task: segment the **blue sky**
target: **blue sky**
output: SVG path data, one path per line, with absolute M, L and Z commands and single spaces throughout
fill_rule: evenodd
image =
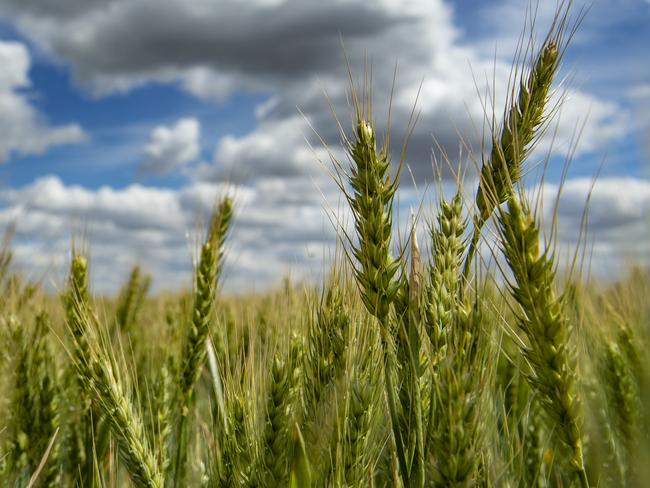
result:
M 252 0 L 244 4 L 230 0 L 155 1 L 0 0 L 0 57 L 7 73 L 0 75 L 0 127 L 8 128 L 0 142 L 0 224 L 17 221 L 15 248 L 17 266 L 32 277 L 60 285 L 71 235 L 83 228 L 88 236 L 98 289 L 113 291 L 136 261 L 155 274 L 158 290 L 187 285 L 197 230 L 218 191 L 233 191 L 241 205 L 232 239 L 228 272 L 231 290 L 268 286 L 288 272 L 297 277 L 319 277 L 332 251 L 336 234 L 325 213 L 339 205 L 339 196 L 318 160 L 328 158 L 308 124 L 312 124 L 336 152 L 339 141 L 324 92 L 343 121 L 347 121 L 345 64 L 340 43 L 343 38 L 353 69 L 362 72 L 364 55 L 371 59 L 378 114 L 386 104 L 394 67 L 398 63 L 397 94 L 393 108 L 398 141 L 421 83 L 420 118 L 408 156 L 417 185 L 404 184 L 402 202 L 417 202 L 433 174 L 430 158 L 434 138 L 451 155 L 458 154 L 458 130 L 472 147 L 479 147 L 482 109 L 476 89 L 484 93 L 483 79 L 495 76 L 499 100 L 529 3 L 524 0 L 477 1 L 358 1 Z M 550 195 L 561 174 L 561 164 L 576 127 L 584 125 L 560 211 L 563 245 L 575 245 L 577 228 L 592 177 L 601 169 L 592 204 L 593 269 L 606 276 L 623 264 L 647 259 L 646 211 L 650 205 L 649 156 L 650 69 L 644 59 L 650 46 L 650 2 L 643 0 L 593 1 L 565 58 L 560 89 L 569 98 L 559 117 L 547 189 Z M 543 33 L 553 14 L 555 2 L 542 2 L 537 8 L 536 31 Z M 616 238 L 623 230 L 638 237 L 636 246 Z M 550 141 L 543 141 L 534 157 L 541 159 Z

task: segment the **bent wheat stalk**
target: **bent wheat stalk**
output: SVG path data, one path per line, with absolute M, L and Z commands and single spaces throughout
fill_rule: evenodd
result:
M 150 488 L 163 488 L 164 480 L 159 470 L 141 419 L 129 398 L 119 371 L 119 366 L 109 351 L 110 346 L 107 337 L 100 332 L 99 323 L 92 313 L 87 298 L 87 289 L 85 281 L 86 259 L 76 255 L 73 259 L 71 278 L 72 291 L 69 296 L 68 326 L 73 335 L 74 351 L 74 363 L 81 383 L 85 390 L 102 411 L 112 430 L 118 439 L 120 456 L 134 483 L 138 486 Z
M 551 87 L 561 60 L 561 51 L 566 44 L 565 38 L 570 3 L 561 5 L 540 50 L 533 60 L 532 66 L 528 72 L 523 69 L 519 83 L 519 92 L 507 103 L 501 129 L 492 128 L 492 149 L 490 154 L 484 161 L 480 171 L 479 186 L 475 198 L 477 213 L 474 218 L 474 227 L 472 237 L 464 265 L 463 275 L 467 280 L 483 226 L 497 207 L 507 201 L 510 195 L 510 190 L 521 178 L 523 164 L 536 140 L 539 136 L 546 120 L 545 112 L 551 93 Z

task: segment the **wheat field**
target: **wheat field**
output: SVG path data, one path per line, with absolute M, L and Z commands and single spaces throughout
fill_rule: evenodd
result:
M 410 235 L 398 242 L 394 221 L 403 161 L 393 161 L 388 134 L 378 134 L 368 87 L 350 84 L 353 126 L 340 132 L 346 160 L 332 158 L 330 172 L 352 214 L 352 226 L 340 228 L 337 258 L 321 284 L 290 283 L 261 295 L 222 296 L 220 290 L 229 234 L 236 231 L 237 205 L 229 196 L 218 198 L 198 252 L 192 290 L 171 294 L 150 294 L 151 277 L 135 266 L 117 297 L 94 296 L 88 282 L 93 263 L 84 247 L 72 246 L 65 289 L 56 295 L 12 272 L 11 228 L 0 251 L 0 482 L 1 486 L 176 487 L 194 486 L 401 487 L 646 487 L 650 481 L 650 413 L 650 361 L 647 356 L 650 330 L 650 277 L 645 269 L 633 268 L 619 282 L 602 284 L 587 281 L 580 272 L 564 272 L 541 218 L 540 201 L 523 179 L 531 152 L 556 108 L 550 102 L 556 75 L 577 23 L 564 4 L 540 45 L 522 43 L 503 113 L 490 125 L 478 166 L 479 184 L 469 196 L 459 175 L 457 193 L 449 199 L 435 195 L 433 218 L 415 218 Z

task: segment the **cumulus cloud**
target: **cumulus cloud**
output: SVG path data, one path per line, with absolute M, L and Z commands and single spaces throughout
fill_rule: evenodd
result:
M 179 120 L 173 126 L 157 126 L 151 133 L 150 140 L 145 149 L 146 157 L 139 168 L 143 171 L 153 173 L 165 173 L 182 166 L 197 159 L 200 153 L 200 122 L 194 118 L 184 118 Z
M 2 68 L 0 75 L 0 139 L 0 162 L 4 161 L 13 153 L 24 155 L 42 153 L 50 147 L 56 145 L 82 142 L 85 138 L 84 132 L 78 124 L 72 124 L 57 126 L 51 126 L 44 118 L 29 102 L 28 95 L 24 91 L 30 87 L 29 71 L 31 60 L 27 49 L 22 43 L 0 41 L 0 64 Z
M 42 278 L 58 287 L 63 284 L 72 235 L 86 235 L 92 260 L 94 280 L 101 292 L 114 292 L 126 277 L 131 266 L 137 262 L 154 274 L 156 289 L 177 289 L 190 284 L 192 264 L 200 237 L 201 222 L 205 222 L 217 195 L 229 192 L 239 203 L 229 244 L 224 286 L 231 291 L 265 287 L 275 284 L 288 273 L 295 279 L 320 279 L 327 270 L 335 249 L 336 231 L 327 214 L 343 224 L 350 224 L 350 217 L 336 188 L 323 181 L 305 185 L 304 178 L 268 178 L 249 185 L 221 185 L 196 182 L 175 190 L 134 185 L 118 190 L 106 187 L 95 190 L 64 184 L 56 176 L 47 176 L 21 188 L 0 190 L 0 226 L 16 221 L 15 253 L 17 266 L 34 278 Z M 647 216 L 650 210 L 650 181 L 631 178 L 604 178 L 596 182 L 591 195 L 587 241 L 587 258 L 592 274 L 609 279 L 620 276 L 629 264 L 650 264 L 650 254 Z M 590 179 L 573 179 L 564 184 L 558 212 L 558 249 L 563 257 L 571 255 L 578 243 L 583 214 L 592 185 Z M 399 224 L 406 225 L 409 207 L 419 202 L 411 188 L 402 188 Z M 550 223 L 557 186 L 549 183 L 544 188 L 546 223 Z M 428 248 L 422 231 L 421 248 Z
M 203 163 L 197 167 L 193 176 L 200 181 L 220 181 L 224 180 L 242 182 L 264 178 L 305 177 L 305 184 L 309 185 L 309 177 L 317 177 L 324 173 L 321 162 L 329 166 L 330 160 L 328 151 L 317 139 L 316 135 L 301 116 L 297 115 L 274 121 L 262 122 L 255 131 L 245 136 L 239 137 L 228 135 L 220 139 L 215 149 L 213 162 Z M 333 147 L 328 150 L 342 158 L 340 147 Z
M 93 266 L 93 276 L 100 292 L 111 292 L 117 289 L 133 264 L 138 262 L 154 274 L 156 289 L 177 289 L 190 284 L 192 261 L 201 232 L 201 222 L 205 223 L 217 195 L 227 192 L 233 195 L 237 203 L 237 213 L 229 248 L 225 287 L 230 291 L 270 286 L 289 273 L 296 278 L 322 276 L 329 249 L 335 241 L 335 232 L 323 207 L 323 195 L 312 185 L 307 187 L 301 179 L 268 179 L 244 186 L 213 184 L 197 182 L 175 190 L 134 184 L 122 189 L 104 187 L 94 190 L 75 185 L 65 185 L 57 176 L 45 176 L 21 188 L 0 190 L 0 228 L 15 221 L 16 231 L 14 243 L 16 266 L 30 276 L 60 286 L 63 282 L 72 237 L 85 235 L 89 245 Z
M 611 280 L 619 277 L 632 265 L 650 265 L 650 222 L 647 217 L 650 213 L 650 181 L 631 177 L 614 177 L 595 180 L 584 178 L 569 179 L 561 190 L 557 214 L 557 248 L 566 259 L 572 257 L 580 242 L 584 250 L 584 257 L 591 274 L 600 279 Z M 550 226 L 552 221 L 558 189 L 557 185 L 546 184 L 543 191 L 544 200 L 545 222 Z M 585 216 L 587 225 L 583 228 L 582 223 Z
M 256 110 L 256 125 L 247 133 L 227 134 L 216 142 L 212 161 L 189 165 L 199 159 L 201 128 L 197 119 L 185 119 L 152 130 L 141 169 L 157 173 L 192 166 L 193 178 L 179 190 L 134 185 L 118 190 L 107 187 L 95 190 L 65 184 L 56 177 L 44 177 L 22 188 L 1 190 L 0 222 L 18 220 L 17 264 L 44 273 L 54 267 L 61 277 L 72 230 L 88 228 L 95 274 L 106 289 L 115 289 L 136 259 L 156 274 L 158 288 L 188 284 L 198 220 L 207 215 L 218 192 L 227 190 L 214 182 L 227 179 L 241 204 L 230 246 L 227 286 L 236 289 L 271 283 L 290 270 L 295 277 L 318 276 L 333 249 L 335 233 L 325 211 L 338 207 L 341 198 L 316 161 L 329 159 L 321 138 L 341 160 L 339 131 L 332 110 L 347 130 L 350 123 L 350 96 L 341 39 L 356 80 L 362 85 L 365 59 L 372 71 L 374 112 L 381 133 L 391 104 L 393 156 L 397 160 L 416 99 L 419 119 L 411 135 L 406 159 L 420 188 L 434 177 L 430 157 L 434 146 L 454 160 L 461 145 L 476 150 L 480 149 L 485 113 L 477 92 L 488 99 L 493 79 L 497 89 L 495 112 L 500 115 L 510 70 L 509 56 L 494 58 L 484 42 L 466 38 L 456 25 L 452 3 L 441 0 L 381 1 L 255 0 L 243 3 L 235 0 L 109 0 L 44 2 L 10 0 L 0 3 L 0 15 L 8 19 L 43 52 L 69 66 L 78 84 L 98 96 L 128 90 L 154 82 L 172 83 L 203 100 L 218 102 L 236 93 L 253 92 L 266 97 Z M 560 153 L 589 112 L 578 153 L 597 150 L 620 137 L 630 118 L 619 104 L 579 90 L 569 90 L 553 146 Z M 593 264 L 595 269 L 640 254 L 611 230 L 623 219 L 630 235 L 640 235 L 643 219 L 630 210 L 648 201 L 630 203 L 630 192 L 600 189 L 621 187 L 624 181 L 602 180 L 594 193 L 593 232 L 599 250 Z M 575 243 L 582 213 L 577 211 L 589 192 L 583 183 L 569 182 L 564 191 L 560 219 L 562 246 Z M 24 102 L 16 90 L 27 82 L 27 68 L 18 66 L 0 74 L 0 98 L 5 92 Z M 404 187 L 402 193 L 404 205 L 417 204 L 416 190 Z M 548 151 L 552 129 L 539 148 Z M 638 180 L 640 194 L 647 195 L 646 181 Z M 397 76 L 394 98 L 390 101 L 396 62 Z M 518 13 L 514 23 L 501 20 L 503 24 L 521 25 L 523 19 Z M 507 0 L 504 15 L 515 11 Z M 32 139 L 31 144 L 46 142 L 48 137 Z
M 398 9 L 388 1 L 378 2 L 378 9 L 364 2 L 339 2 L 327 4 L 313 0 L 290 0 L 278 2 L 256 1 L 251 2 L 195 0 L 189 2 L 144 0 L 133 1 L 109 0 L 104 2 L 94 2 L 68 16 L 53 14 L 51 9 L 38 7 L 35 2 L 4 2 L 2 10 L 14 19 L 32 37 L 64 59 L 71 61 L 79 79 L 109 89 L 115 80 L 119 88 L 131 77 L 135 82 L 142 76 L 165 76 L 165 71 L 206 67 L 233 76 L 233 80 L 243 78 L 255 86 L 261 78 L 284 80 L 310 74 L 317 68 L 328 69 L 339 63 L 339 35 L 349 38 L 365 37 L 370 39 L 391 29 L 396 24 L 414 21 L 417 13 L 412 8 Z M 61 21 L 71 30 L 61 28 Z
M 346 68 L 341 41 L 355 74 L 361 76 L 365 58 L 371 61 L 378 129 L 384 130 L 394 66 L 398 63 L 398 81 L 392 105 L 393 137 L 396 160 L 418 92 L 419 121 L 411 135 L 408 158 L 417 181 L 432 180 L 431 148 L 438 148 L 454 159 L 461 145 L 479 149 L 485 112 L 476 92 L 485 93 L 493 76 L 498 88 L 507 84 L 510 62 L 497 60 L 466 39 L 456 26 L 452 5 L 441 0 L 323 2 L 316 0 L 251 1 L 214 0 L 110 0 L 92 3 L 64 17 L 32 2 L 8 2 L 0 10 L 45 51 L 70 64 L 77 81 L 98 94 L 129 89 L 153 81 L 174 82 L 195 95 L 209 100 L 222 99 L 237 91 L 251 91 L 270 95 L 268 100 L 258 108 L 258 126 L 246 135 L 227 135 L 218 143 L 213 164 L 201 166 L 197 177 L 215 178 L 227 174 L 240 181 L 271 175 L 296 176 L 311 172 L 304 137 L 315 147 L 322 145 L 309 124 L 330 147 L 338 146 L 339 136 L 331 108 L 347 126 L 350 111 Z M 578 147 L 578 151 L 590 151 L 620 135 L 625 120 L 619 107 L 583 92 L 574 92 L 575 108 L 565 111 L 558 142 L 572 138 L 577 113 L 590 106 L 593 112 L 584 129 L 585 144 Z M 516 25 L 524 23 L 521 14 Z M 296 115 L 298 107 L 305 117 Z

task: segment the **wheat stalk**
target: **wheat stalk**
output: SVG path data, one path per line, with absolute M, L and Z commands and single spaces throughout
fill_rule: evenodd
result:
M 117 371 L 119 366 L 109 351 L 108 339 L 101 332 L 97 319 L 93 316 L 87 299 L 88 295 L 86 281 L 87 261 L 82 256 L 74 256 L 71 268 L 71 289 L 68 299 L 68 326 L 73 336 L 74 350 L 74 363 L 77 370 L 79 379 L 86 392 L 101 409 L 113 432 L 119 440 L 120 455 L 134 483 L 138 486 L 153 488 L 163 487 L 164 483 L 162 475 L 159 471 L 141 419 L 129 398 L 121 377 Z
M 561 3 L 555 15 L 554 21 L 539 51 L 533 59 L 532 66 L 528 72 L 522 69 L 517 96 L 512 95 L 512 99 L 507 101 L 502 126 L 492 130 L 492 147 L 490 155 L 485 157 L 480 172 L 479 184 L 475 200 L 477 211 L 473 222 L 474 228 L 464 267 L 464 278 L 468 277 L 472 262 L 480 237 L 482 227 L 497 207 L 506 201 L 510 195 L 510 190 L 521 178 L 523 164 L 535 142 L 540 136 L 546 118 L 545 113 L 551 91 L 551 87 L 559 66 L 562 50 L 566 42 L 565 37 L 569 12 L 572 5 Z
M 287 446 L 294 421 L 294 398 L 296 394 L 294 380 L 297 376 L 291 356 L 285 359 L 276 354 L 272 362 L 267 397 L 266 418 L 261 446 L 261 450 L 263 458 L 261 469 L 256 473 L 262 485 L 269 486 L 279 486 L 286 482 L 289 464 L 289 458 L 287 450 Z
M 137 323 L 138 315 L 151 283 L 150 276 L 141 276 L 140 266 L 134 266 L 127 282 L 120 294 L 116 312 L 116 319 L 120 330 L 128 331 Z
M 92 484 L 96 478 L 97 472 L 94 460 L 103 456 L 108 443 L 108 429 L 100 410 L 92 403 L 86 386 L 91 379 L 82 377 L 87 371 L 76 366 L 80 364 L 88 364 L 91 359 L 90 347 L 88 343 L 88 332 L 85 328 L 85 317 L 80 315 L 89 307 L 90 295 L 88 289 L 88 262 L 85 256 L 78 254 L 73 248 L 67 291 L 63 298 L 65 307 L 65 317 L 67 326 L 71 333 L 73 341 L 72 355 L 74 372 L 79 389 L 80 396 L 79 401 L 81 418 L 77 421 L 81 425 L 69 426 L 75 430 L 68 439 L 77 445 L 70 445 L 72 450 L 79 450 L 77 454 L 72 454 L 72 459 L 80 464 L 72 466 L 75 472 L 80 469 L 80 480 L 82 484 Z M 78 436 L 76 432 L 82 432 L 84 436 Z
M 220 202 L 212 218 L 208 236 L 201 249 L 201 254 L 195 277 L 195 284 L 191 319 L 182 352 L 179 379 L 179 390 L 180 418 L 177 429 L 177 446 L 175 462 L 175 473 L 176 486 L 181 486 L 185 473 L 185 465 L 187 434 L 187 420 L 194 398 L 195 385 L 203 369 L 207 355 L 206 343 L 212 322 L 217 282 L 221 269 L 223 254 L 223 247 L 232 217 L 232 201 L 226 196 Z
M 575 362 L 575 348 L 570 340 L 571 326 L 567 319 L 562 299 L 556 297 L 554 290 L 555 264 L 549 250 L 540 251 L 539 229 L 525 201 L 514 194 L 509 200 L 507 211 L 500 212 L 498 217 L 502 250 L 515 279 L 510 285 L 511 292 L 519 306 L 517 316 L 520 329 L 528 343 L 520 343 L 521 351 L 530 365 L 530 371 L 527 375 L 527 379 L 540 398 L 541 403 L 551 422 L 553 434 L 570 450 L 570 464 L 577 474 L 583 486 L 588 486 L 583 457 L 582 425 L 580 413 L 580 401 L 577 391 L 577 376 Z
M 355 269 L 355 275 L 360 287 L 362 299 L 369 312 L 376 317 L 384 328 L 388 326 L 387 322 L 391 304 L 394 300 L 399 288 L 399 284 L 395 277 L 401 262 L 393 259 L 390 252 L 392 233 L 392 205 L 396 190 L 396 182 L 391 182 L 389 177 L 390 165 L 388 147 L 384 147 L 377 153 L 374 129 L 369 121 L 359 116 L 354 141 L 349 142 L 348 151 L 353 164 L 349 181 L 354 193 L 347 196 L 354 216 L 358 240 L 358 244 L 353 247 L 353 253 L 358 265 Z
M 428 267 L 426 287 L 426 298 L 424 309 L 425 328 L 435 352 L 444 346 L 444 335 L 453 318 L 454 311 L 459 306 L 460 292 L 460 285 L 459 278 L 461 273 L 462 261 L 466 248 L 465 234 L 467 226 L 467 220 L 463 214 L 463 202 L 462 195 L 459 191 L 450 202 L 441 200 L 435 225 L 430 224 L 431 254 L 431 261 Z
M 326 388 L 343 374 L 345 367 L 346 352 L 345 348 L 351 321 L 343 299 L 343 291 L 336 275 L 333 276 L 317 310 L 315 320 L 310 317 L 307 333 L 307 341 L 304 370 L 304 390 L 305 420 L 313 420 Z
M 484 444 L 488 410 L 486 408 L 486 391 L 491 383 L 491 367 L 488 361 L 491 356 L 490 333 L 483 326 L 479 306 L 471 307 L 459 304 L 451 313 L 449 327 L 445 334 L 446 347 L 442 356 L 434 371 L 432 392 L 434 405 L 429 445 L 435 459 L 432 476 L 435 486 L 473 486 L 489 482 L 481 471 L 482 459 L 485 455 Z
M 357 264 L 354 271 L 364 305 L 371 315 L 377 318 L 380 326 L 384 353 L 384 370 L 385 392 L 390 413 L 396 452 L 399 461 L 401 477 L 408 486 L 410 469 L 407 457 L 407 448 L 401 430 L 394 383 L 396 372 L 393 355 L 394 341 L 394 332 L 389 317 L 392 305 L 399 293 L 401 280 L 396 279 L 396 274 L 402 265 L 401 260 L 393 259 L 390 252 L 392 236 L 392 207 L 397 187 L 397 180 L 390 181 L 390 162 L 388 145 L 377 151 L 375 132 L 369 119 L 357 108 L 357 123 L 354 141 L 347 140 L 347 148 L 352 164 L 348 179 L 353 192 L 346 196 L 353 214 L 358 242 L 352 245 L 352 252 Z
M 630 462 L 637 456 L 638 446 L 638 434 L 640 415 L 642 408 L 640 401 L 640 393 L 631 368 L 627 362 L 624 354 L 618 344 L 612 341 L 607 341 L 604 348 L 604 356 L 601 361 L 602 375 L 604 382 L 608 416 L 611 419 L 609 423 L 614 426 L 618 443 L 622 447 L 621 454 L 627 462 L 621 464 L 625 467 L 633 467 L 636 463 Z M 633 486 L 633 473 L 627 472 L 627 478 Z

